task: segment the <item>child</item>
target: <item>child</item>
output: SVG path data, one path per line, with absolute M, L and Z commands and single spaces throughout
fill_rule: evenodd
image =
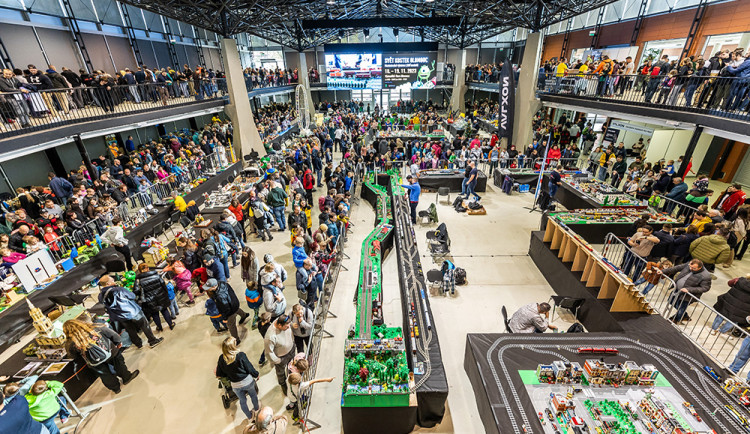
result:
M 21 260 L 25 259 L 26 255 L 22 253 L 15 252 L 7 248 L 0 249 L 0 256 L 2 256 L 2 263 L 14 264 Z
M 170 302 L 170 304 L 168 308 L 173 318 L 179 315 L 179 308 L 177 304 L 175 290 L 176 285 L 174 281 L 168 280 L 166 284 L 167 291 Z
M 29 405 L 29 411 L 33 419 L 43 424 L 49 430 L 50 434 L 59 434 L 60 432 L 55 423 L 54 418 L 59 415 L 62 423 L 66 423 L 70 413 L 66 406 L 67 403 L 64 397 L 57 396 L 61 393 L 64 386 L 62 382 L 39 380 L 33 384 L 29 392 L 25 396 Z
M 266 333 L 271 324 L 271 320 L 272 316 L 270 312 L 265 312 L 260 315 L 259 320 L 257 326 L 259 332 L 264 339 L 266 334 Z M 264 366 L 267 362 L 265 354 L 265 351 L 262 351 L 258 364 L 260 367 Z
M 259 309 L 263 304 L 262 290 L 259 287 L 257 281 L 247 281 L 246 284 L 245 298 L 249 308 L 253 310 L 255 313 L 251 328 L 254 329 L 258 327 L 259 313 Z
M 204 314 L 208 315 L 213 325 L 217 332 L 223 332 L 228 330 L 222 321 L 222 316 L 217 307 L 213 299 L 208 298 L 205 303 L 206 313 Z
M 23 237 L 23 241 L 26 246 L 26 253 L 31 254 L 36 252 L 45 248 L 45 245 L 38 240 L 35 236 L 27 235 Z
M 50 249 L 57 252 L 61 249 L 56 241 L 59 237 L 54 231 L 53 227 L 50 225 L 46 225 L 45 228 L 44 241 L 49 245 Z
M 286 407 L 287 410 L 293 410 L 293 417 L 295 420 L 299 418 L 299 409 L 297 403 L 305 389 L 315 383 L 328 382 L 333 382 L 334 377 L 315 379 L 304 382 L 302 380 L 302 375 L 298 373 L 290 373 L 287 379 L 288 385 L 288 393 L 287 397 L 290 399 L 290 403 Z
M 293 261 L 295 268 L 299 268 L 303 266 L 303 262 L 308 256 L 304 248 L 305 242 L 303 236 L 303 234 L 299 234 L 296 238 L 292 240 L 294 246 L 292 250 L 292 255 Z
M 645 269 L 641 275 L 642 276 L 633 283 L 636 286 L 647 282 L 641 294 L 646 295 L 657 284 L 663 276 L 662 270 L 673 266 L 673 263 L 665 258 L 662 258 L 658 263 L 652 262 L 648 262 Z
M 36 375 L 32 375 L 25 378 L 18 382 L 14 382 L 8 383 L 4 386 L 3 391 L 4 396 L 5 394 L 4 404 L 8 404 L 8 403 L 13 396 L 17 395 L 25 396 L 29 391 L 32 385 L 40 378 Z M 0 381 L 5 381 L 10 377 L 1 377 Z
M 192 274 L 181 261 L 177 260 L 173 257 L 167 260 L 170 262 L 168 266 L 164 268 L 164 271 L 171 271 L 174 275 L 174 282 L 177 290 L 187 293 L 189 300 L 186 304 L 191 305 L 195 304 L 194 297 L 195 297 L 191 290 L 192 282 Z M 178 246 L 181 241 L 178 240 Z
M 305 352 L 299 352 L 294 356 L 293 360 L 289 362 L 287 368 L 290 374 L 293 373 L 304 374 L 309 368 L 309 362 L 305 358 Z

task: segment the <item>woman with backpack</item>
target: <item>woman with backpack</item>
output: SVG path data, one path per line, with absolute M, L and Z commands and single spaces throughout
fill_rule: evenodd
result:
M 267 224 L 268 215 L 270 214 L 270 208 L 255 194 L 251 193 L 250 203 L 250 207 L 253 213 L 254 221 L 259 236 L 263 241 L 272 240 L 274 239 L 270 232 L 269 227 Z
M 220 378 L 225 378 L 229 380 L 233 391 L 239 399 L 240 407 L 243 412 L 249 420 L 253 420 L 254 415 L 260 408 L 258 397 L 258 387 L 256 381 L 259 377 L 259 373 L 251 363 L 244 352 L 239 351 L 238 346 L 239 342 L 233 337 L 227 337 L 222 344 L 222 354 L 218 360 L 215 372 L 216 376 Z M 252 412 L 247 404 L 248 395 L 249 396 L 253 406 Z
M 126 385 L 139 374 L 139 370 L 129 371 L 121 352 L 122 346 L 120 336 L 109 328 L 105 326 L 96 329 L 90 324 L 77 320 L 68 320 L 63 325 L 63 332 L 67 339 L 66 344 L 68 353 L 73 356 L 80 355 L 91 369 L 95 371 L 106 387 L 116 393 L 120 393 L 121 387 L 118 377 L 122 380 L 122 384 Z

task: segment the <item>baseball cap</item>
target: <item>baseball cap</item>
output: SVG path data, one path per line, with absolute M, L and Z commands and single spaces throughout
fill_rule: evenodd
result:
M 209 254 L 205 254 L 203 257 L 204 262 L 205 261 L 209 261 L 214 259 L 214 257 L 213 256 Z
M 202 288 L 204 291 L 218 286 L 218 282 L 216 279 L 212 278 L 211 278 L 206 281 L 206 282 L 202 287 Z

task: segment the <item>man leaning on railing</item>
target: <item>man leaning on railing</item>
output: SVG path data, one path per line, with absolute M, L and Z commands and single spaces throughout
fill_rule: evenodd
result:
M 710 290 L 712 282 L 711 275 L 704 266 L 703 262 L 697 259 L 692 259 L 690 262 L 663 270 L 664 275 L 671 276 L 675 283 L 675 287 L 669 298 L 670 304 L 677 310 L 675 314 L 668 319 L 677 324 L 690 319 L 685 313 L 690 304 L 701 297 L 702 294 Z

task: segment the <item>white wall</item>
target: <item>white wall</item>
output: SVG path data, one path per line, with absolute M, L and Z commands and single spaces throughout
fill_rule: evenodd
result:
M 662 129 L 654 131 L 651 142 L 647 150 L 646 161 L 650 162 L 654 162 L 662 158 L 666 160 L 677 160 L 682 154 L 683 156 L 693 134 L 693 130 L 679 130 Z M 704 133 L 700 137 L 693 155 L 693 168 L 696 169 L 701 165 L 710 144 L 713 139 L 712 135 Z

